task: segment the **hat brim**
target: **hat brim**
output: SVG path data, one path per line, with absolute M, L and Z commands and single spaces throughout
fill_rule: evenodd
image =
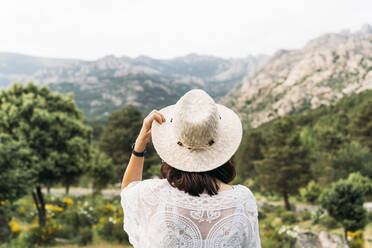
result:
M 178 145 L 178 141 L 173 130 L 174 126 L 170 121 L 173 117 L 175 105 L 167 106 L 159 111 L 165 116 L 166 121 L 160 124 L 154 120 L 152 124 L 152 140 L 154 147 L 161 159 L 171 166 L 183 171 L 194 172 L 200 172 L 212 170 L 224 164 L 232 157 L 239 147 L 242 137 L 242 125 L 240 119 L 236 113 L 230 109 L 220 104 L 216 104 L 220 117 L 218 128 L 218 136 L 213 144 L 208 148 L 201 150 L 190 150 L 186 147 Z

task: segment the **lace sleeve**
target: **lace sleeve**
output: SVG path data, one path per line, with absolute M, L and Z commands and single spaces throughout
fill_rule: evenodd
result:
M 123 209 L 124 215 L 124 222 L 123 226 L 124 230 L 129 236 L 129 242 L 135 247 L 139 247 L 139 241 L 140 243 L 139 234 L 143 233 L 141 229 L 141 215 L 137 212 L 140 208 L 140 200 L 139 193 L 140 181 L 136 181 L 131 183 L 125 188 L 121 192 L 121 204 Z
M 255 232 L 256 238 L 255 236 L 256 242 L 256 248 L 261 248 L 261 241 L 260 237 L 259 228 L 258 218 L 256 218 L 255 225 Z
M 252 240 L 253 242 L 250 247 L 259 248 L 261 248 L 261 243 L 259 229 L 258 212 L 258 208 L 257 201 L 254 195 L 250 190 L 248 187 L 242 186 L 242 188 L 245 192 L 245 197 L 246 195 L 244 206 L 245 213 L 246 213 L 248 217 L 249 215 L 253 225 L 252 228 L 253 233 Z

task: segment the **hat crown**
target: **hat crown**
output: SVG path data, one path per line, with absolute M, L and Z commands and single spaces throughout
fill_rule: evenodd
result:
M 191 90 L 182 97 L 179 100 L 176 104 L 173 118 L 175 136 L 178 138 L 179 144 L 195 150 L 209 147 L 215 142 L 218 135 L 218 126 L 219 118 L 217 106 L 213 99 L 203 90 Z

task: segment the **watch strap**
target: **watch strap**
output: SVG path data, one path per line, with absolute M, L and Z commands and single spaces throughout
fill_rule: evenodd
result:
M 134 146 L 135 148 L 135 143 L 133 143 L 132 146 L 132 154 L 133 154 L 138 157 L 144 157 L 144 155 L 146 151 L 146 148 L 143 152 L 139 152 L 135 151 Z

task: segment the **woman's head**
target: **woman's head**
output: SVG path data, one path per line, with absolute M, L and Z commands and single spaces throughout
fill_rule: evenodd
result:
M 196 195 L 206 190 L 210 194 L 216 193 L 217 185 L 217 181 L 231 181 L 235 174 L 231 162 L 226 165 L 225 162 L 232 157 L 239 147 L 242 137 L 242 124 L 238 115 L 232 110 L 222 105 L 218 104 L 203 90 L 194 89 L 188 92 L 178 100 L 176 104 L 168 106 L 160 110 L 166 121 L 160 124 L 154 121 L 152 123 L 151 133 L 153 145 L 161 159 L 171 166 L 163 165 L 163 170 L 167 172 L 162 174 L 170 181 L 179 188 L 186 189 L 190 193 Z M 187 186 L 189 182 L 197 182 L 196 186 Z
M 236 174 L 232 158 L 229 161 L 222 165 L 212 170 L 203 172 L 189 172 L 180 170 L 173 167 L 164 162 L 162 163 L 161 170 L 161 174 L 162 178 L 166 178 L 171 185 L 191 195 L 198 196 L 205 192 L 211 195 L 216 195 L 219 189 L 219 181 L 227 184 L 235 178 Z

